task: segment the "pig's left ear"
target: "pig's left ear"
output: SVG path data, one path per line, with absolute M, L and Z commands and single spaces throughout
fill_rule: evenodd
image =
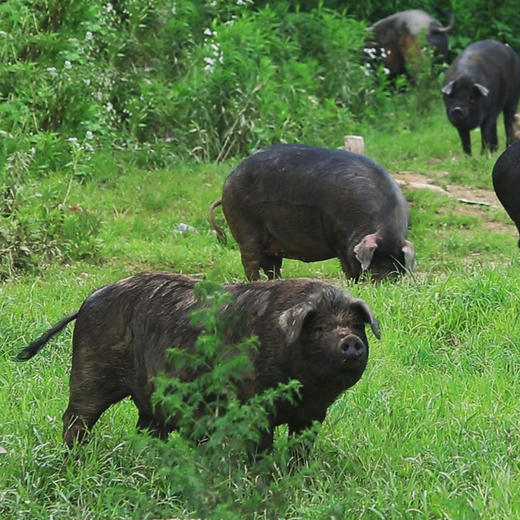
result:
M 364 300 L 356 298 L 352 298 L 351 305 L 358 309 L 365 323 L 369 323 L 372 330 L 377 339 L 381 339 L 379 324 L 376 318 L 374 317 L 370 307 Z
M 278 320 L 278 323 L 283 332 L 284 332 L 287 344 L 290 345 L 295 342 L 300 335 L 305 320 L 308 315 L 317 308 L 317 297 L 313 296 L 304 302 L 298 304 L 282 312 Z
M 489 92 L 489 89 L 482 85 L 478 83 L 474 83 L 474 87 L 476 91 L 480 93 L 481 95 L 485 97 L 488 96 Z
M 378 245 L 377 243 L 380 236 L 376 233 L 365 235 L 357 245 L 353 249 L 356 259 L 360 262 L 362 271 L 366 271 L 370 265 L 375 251 Z

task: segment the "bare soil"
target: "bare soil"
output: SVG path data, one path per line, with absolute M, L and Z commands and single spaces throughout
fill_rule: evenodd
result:
M 448 184 L 443 187 L 434 184 L 430 178 L 423 173 L 411 171 L 403 171 L 392 174 L 393 177 L 400 186 L 409 189 L 424 189 L 431 190 L 456 200 L 460 202 L 460 206 L 454 212 L 458 214 L 468 214 L 478 216 L 482 221 L 486 228 L 496 231 L 514 232 L 514 224 L 504 222 L 495 218 L 489 213 L 489 208 L 503 210 L 503 209 L 494 191 L 480 188 L 476 188 L 452 184 Z

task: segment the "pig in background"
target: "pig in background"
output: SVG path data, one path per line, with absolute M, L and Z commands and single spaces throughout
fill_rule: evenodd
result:
M 471 147 L 470 130 L 480 126 L 483 153 L 486 149 L 496 151 L 498 144 L 496 123 L 498 115 L 503 112 L 507 147 L 514 141 L 514 119 L 520 95 L 520 57 L 511 47 L 493 40 L 485 40 L 471 44 L 457 56 L 446 72 L 442 91 L 448 119 L 457 128 L 465 154 L 471 155 Z
M 214 208 L 221 204 L 229 227 L 240 248 L 242 262 L 247 280 L 258 280 L 260 267 L 270 279 L 281 276 L 282 258 L 288 258 L 311 262 L 338 257 L 346 277 L 358 280 L 363 273 L 368 271 L 375 280 L 404 273 L 415 267 L 415 253 L 412 243 L 406 239 L 408 224 L 408 207 L 400 188 L 387 171 L 367 157 L 345 151 L 292 144 L 271 146 L 254 153 L 237 166 L 224 183 L 222 198 L 209 206 L 208 219 L 219 237 L 225 237 L 224 231 L 215 223 Z
M 415 9 L 396 13 L 376 22 L 369 28 L 370 34 L 367 45 L 373 46 L 373 50 L 369 47 L 365 52 L 382 56 L 384 64 L 388 69 L 391 77 L 411 72 L 410 67 L 418 64 L 422 50 L 420 36 L 423 32 L 427 43 L 433 47 L 436 58 L 440 61 L 447 61 L 449 44 L 448 35 L 454 24 L 453 16 L 451 19 L 449 25 L 445 27 L 425 11 Z
M 159 407 L 153 407 L 151 400 L 155 388 L 153 378 L 161 371 L 184 380 L 193 380 L 197 373 L 183 369 L 179 372 L 167 362 L 166 350 L 173 347 L 192 351 L 200 331 L 190 325 L 188 313 L 197 307 L 194 287 L 198 280 L 186 276 L 163 273 L 143 273 L 106 286 L 96 291 L 85 300 L 79 310 L 64 318 L 18 354 L 18 359 L 24 361 L 34 356 L 45 343 L 75 319 L 69 404 L 63 416 L 63 439 L 69 446 L 82 439 L 108 407 L 130 395 L 139 412 L 137 428 L 145 428 L 162 438 L 176 428 L 175 420 L 165 418 Z M 279 402 L 270 418 L 270 429 L 265 432 L 257 447 L 257 452 L 272 448 L 274 427 L 287 423 L 291 434 L 297 433 L 324 419 L 328 407 L 343 391 L 352 386 L 361 378 L 368 360 L 368 344 L 364 325 L 369 324 L 376 337 L 380 337 L 378 323 L 366 302 L 351 296 L 339 288 L 317 281 L 302 279 L 289 280 L 224 286 L 236 299 L 235 307 L 244 313 L 242 332 L 245 336 L 257 335 L 260 342 L 259 349 L 251 353 L 253 372 L 243 375 L 238 394 L 243 401 L 269 388 L 296 378 L 301 383 L 300 396 L 295 403 Z M 229 341 L 235 343 L 239 340 L 230 332 Z

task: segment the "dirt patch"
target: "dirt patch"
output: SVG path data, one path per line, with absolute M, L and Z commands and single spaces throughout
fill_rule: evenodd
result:
M 488 206 L 496 208 L 500 208 L 501 206 L 494 191 L 480 188 L 475 188 L 452 184 L 448 184 L 445 188 L 433 184 L 430 178 L 420 172 L 402 171 L 392 175 L 398 184 L 409 189 L 427 189 L 438 192 L 457 200 L 468 203 L 474 202 L 477 205 Z M 449 173 L 445 172 L 446 176 Z
M 391 175 L 401 187 L 409 189 L 425 189 L 433 191 L 449 197 L 460 202 L 460 205 L 453 211 L 457 214 L 470 214 L 479 217 L 482 221 L 484 226 L 490 230 L 509 233 L 514 232 L 514 226 L 512 222 L 508 223 L 497 220 L 490 215 L 489 208 L 494 209 L 503 209 L 494 191 L 480 188 L 476 188 L 452 184 L 448 184 L 443 187 L 433 184 L 431 179 L 419 172 L 409 171 L 402 171 Z M 441 178 L 448 175 L 448 172 L 439 172 Z

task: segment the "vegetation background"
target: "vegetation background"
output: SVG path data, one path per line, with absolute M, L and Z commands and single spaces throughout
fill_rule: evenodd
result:
M 203 515 L 198 504 L 179 492 L 180 480 L 172 478 L 170 454 L 148 447 L 137 450 L 130 434 L 137 418 L 131 403 L 121 403 L 102 418 L 89 443 L 71 457 L 60 444 L 60 416 L 66 405 L 71 330 L 54 340 L 37 359 L 20 366 L 12 361 L 17 350 L 79 304 L 94 288 L 143 269 L 168 269 L 219 281 L 244 281 L 236 244 L 219 245 L 204 220 L 208 205 L 219 196 L 224 178 L 241 159 L 258 148 L 278 141 L 340 147 L 345 134 L 363 134 L 369 155 L 395 175 L 418 174 L 453 194 L 455 184 L 491 201 L 491 206 L 464 207 L 454 198 L 433 190 L 404 188 L 411 210 L 410 236 L 418 254 L 419 273 L 392 284 L 354 285 L 342 278 L 337 260 L 315 263 L 285 262 L 284 277 L 307 276 L 329 280 L 368 300 L 381 321 L 383 340 L 372 343 L 370 366 L 362 380 L 330 409 L 330 416 L 319 433 L 310 471 L 291 476 L 282 472 L 264 487 L 242 468 L 211 485 L 216 497 L 225 496 L 228 518 L 514 518 L 520 516 L 518 467 L 519 415 L 516 399 L 519 390 L 518 257 L 514 227 L 490 193 L 490 173 L 498 154 L 463 158 L 457 134 L 444 115 L 438 80 L 427 69 L 410 85 L 404 80 L 393 90 L 382 68 L 367 68 L 363 51 L 367 25 L 398 10 L 422 7 L 446 24 L 451 12 L 456 18 L 450 41 L 452 56 L 473 41 L 494 37 L 520 51 L 520 19 L 515 2 L 470 1 L 252 2 L 246 0 L 198 1 L 133 0 L 95 1 L 8 0 L 0 3 L 0 394 L 1 431 L 0 518 L 161 518 Z M 181 232 L 185 222 L 198 231 Z

